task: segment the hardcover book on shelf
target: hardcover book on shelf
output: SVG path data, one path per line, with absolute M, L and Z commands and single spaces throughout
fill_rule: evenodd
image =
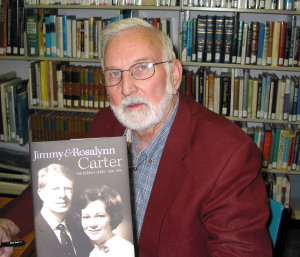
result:
M 133 236 L 130 195 L 129 172 L 127 152 L 127 143 L 125 137 L 113 137 L 109 138 L 85 139 L 30 143 L 31 160 L 31 169 L 35 228 L 37 256 L 42 256 L 46 251 L 55 256 L 65 256 L 65 249 L 60 243 L 54 248 L 55 242 L 49 239 L 48 233 L 50 233 L 49 218 L 45 213 L 60 213 L 60 219 L 55 226 L 62 221 L 68 231 L 73 246 L 71 250 L 76 251 L 77 256 L 88 256 L 91 252 L 95 252 L 95 247 L 92 243 L 96 233 L 103 241 L 105 253 L 109 253 L 118 256 L 126 255 L 134 257 Z M 90 233 L 90 221 L 93 220 L 93 229 L 100 228 L 101 223 L 97 221 L 99 212 L 107 221 L 106 232 L 111 235 L 110 239 L 104 239 L 95 231 Z M 55 193 L 50 191 L 54 188 L 58 189 L 57 192 L 64 192 L 64 198 L 57 196 L 61 199 L 59 203 L 54 203 L 55 208 L 47 208 L 49 203 L 53 200 Z
M 206 16 L 202 15 L 198 15 L 197 20 L 197 62 L 201 62 L 205 61 L 204 58 L 205 49 L 206 35 Z
M 38 35 L 38 15 L 35 13 L 31 14 L 26 15 L 26 28 L 27 48 L 27 56 L 31 57 L 35 57 L 39 56 L 39 52 Z

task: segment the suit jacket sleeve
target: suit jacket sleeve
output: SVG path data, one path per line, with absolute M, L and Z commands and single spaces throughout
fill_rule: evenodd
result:
M 17 225 L 21 232 L 17 235 L 21 237 L 22 237 L 30 232 L 34 230 L 33 207 L 32 198 L 32 194 L 31 185 L 29 185 L 23 192 L 22 194 L 10 202 L 0 210 L 0 218 L 4 218 L 8 219 L 12 221 Z
M 216 181 L 215 186 L 206 202 L 202 211 L 202 218 L 206 228 L 210 232 L 211 236 L 207 243 L 208 252 L 213 256 L 231 256 L 232 252 L 238 253 L 238 256 L 271 256 L 270 242 L 266 226 L 269 215 L 268 202 L 261 173 L 259 172 L 261 163 L 259 154 L 254 144 L 248 141 L 239 146 L 228 160 L 222 171 Z

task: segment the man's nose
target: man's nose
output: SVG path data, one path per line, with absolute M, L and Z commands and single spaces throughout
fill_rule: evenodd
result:
M 132 94 L 132 93 L 136 91 L 136 85 L 135 87 L 136 80 L 131 76 L 130 71 L 126 71 L 128 70 L 122 72 L 122 79 L 120 83 L 121 83 L 122 89 L 122 94 L 127 96 Z

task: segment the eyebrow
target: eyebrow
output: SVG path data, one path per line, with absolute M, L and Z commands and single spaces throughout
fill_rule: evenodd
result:
M 134 63 L 129 66 L 129 68 L 134 65 L 141 62 L 153 62 L 153 60 L 149 58 L 141 58 L 134 60 Z M 114 66 L 107 66 L 106 65 L 105 70 L 112 70 L 110 69 L 119 70 L 123 70 L 120 68 L 118 68 Z

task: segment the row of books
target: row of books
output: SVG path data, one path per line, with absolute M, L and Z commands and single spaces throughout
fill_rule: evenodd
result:
M 32 142 L 34 142 L 64 140 L 84 138 L 87 138 L 91 122 L 95 114 L 96 113 L 74 112 L 61 111 L 43 110 L 38 111 L 40 112 L 35 113 L 30 116 L 30 124 L 32 136 Z
M 29 104 L 32 106 L 46 108 L 50 107 L 71 108 L 94 109 L 99 109 L 109 106 L 109 100 L 105 88 L 101 82 L 103 80 L 103 73 L 101 67 L 91 66 L 81 66 L 71 65 L 67 62 L 47 61 L 37 61 L 31 63 L 29 69 Z
M 0 3 L 0 56 L 13 55 L 24 55 L 24 32 L 25 28 L 24 23 L 24 2 L 21 0 L 1 0 Z
M 29 9 L 26 15 L 27 54 L 29 57 L 49 57 L 72 58 L 82 58 L 101 59 L 101 39 L 102 31 L 107 27 L 109 23 L 126 18 L 131 17 L 136 14 L 130 10 L 126 10 L 120 11 L 118 17 L 112 17 L 108 19 L 102 19 L 101 17 L 77 18 L 73 15 L 56 15 L 54 9 Z M 170 32 L 170 19 L 164 18 L 152 18 L 150 17 L 145 19 L 159 29 L 160 29 L 169 34 Z
M 289 176 L 284 174 L 279 174 L 263 173 L 263 176 L 268 196 L 270 198 L 282 204 L 287 208 L 291 208 L 290 204 L 291 194 L 291 182 Z
M 0 141 L 18 142 L 21 146 L 27 143 L 29 139 L 28 123 L 28 119 L 30 114 L 28 107 L 28 95 L 27 88 L 28 80 L 23 80 L 17 77 L 15 72 L 9 72 L 0 76 L 0 86 L 1 90 L 0 93 L 1 95 L 0 100 L 1 104 L 0 121 Z M 1 82 L 1 77 L 9 78 Z
M 247 122 L 235 122 L 243 129 L 245 133 L 249 135 L 254 141 L 259 149 L 262 155 L 262 168 L 285 170 L 290 171 L 300 171 L 300 158 L 299 154 L 300 146 L 300 132 L 299 125 L 293 124 L 289 127 L 287 124 L 269 123 L 265 123 L 261 126 L 249 126 Z
M 183 0 L 183 6 L 198 7 L 216 7 L 227 8 L 250 9 L 257 9 L 280 10 L 287 10 L 291 11 L 292 10 L 299 9 L 299 4 L 297 0 L 255 0 L 257 1 L 251 0 L 247 1 L 247 0 L 196 0 Z
M 256 77 L 250 76 L 250 70 L 244 68 L 242 76 L 235 76 L 235 71 L 227 72 L 223 72 L 219 75 L 205 67 L 200 67 L 197 72 L 189 71 L 185 72 L 183 78 L 180 90 L 193 97 L 197 102 L 201 103 L 206 107 L 215 112 L 225 116 L 232 117 L 260 119 L 283 120 L 294 122 L 300 120 L 300 108 L 299 77 L 295 76 L 285 76 L 278 78 L 276 74 L 263 72 Z
M 78 0 L 26 0 L 25 3 L 27 5 L 35 5 L 39 4 L 44 5 L 106 5 L 111 6 L 109 5 L 124 6 L 175 6 L 180 4 L 175 0 L 82 0 L 84 1 Z
M 293 66 L 300 67 L 300 62 L 299 56 L 300 29 L 296 24 L 296 16 L 289 16 L 288 21 L 269 21 L 262 23 L 255 21 L 248 23 L 239 19 L 239 13 L 236 13 L 232 16 L 222 16 L 200 15 L 195 18 L 182 21 L 182 61 L 206 62 L 223 63 L 229 63 L 270 66 Z

